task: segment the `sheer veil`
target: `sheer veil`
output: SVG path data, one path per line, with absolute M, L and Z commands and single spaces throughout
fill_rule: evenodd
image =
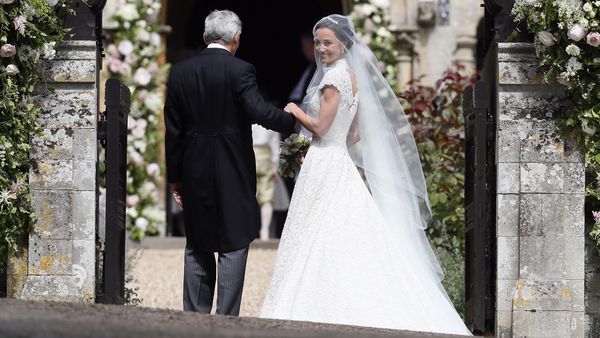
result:
M 381 72 L 378 61 L 373 53 L 356 33 L 350 18 L 340 15 L 330 15 L 318 21 L 312 33 L 318 28 L 328 28 L 333 30 L 338 40 L 346 47 L 344 57 L 355 76 L 359 95 L 358 113 L 352 128 L 358 128 L 360 140 L 349 146 L 348 150 L 355 164 L 363 170 L 367 184 L 373 197 L 398 245 L 409 262 L 430 281 L 440 282 L 443 278 L 443 272 L 424 231 L 431 216 L 431 212 L 426 185 L 417 149 L 410 124 L 398 99 Z M 308 87 L 304 102 L 306 107 L 312 107 L 309 103 L 314 96 L 318 94 L 318 87 L 327 69 L 320 61 L 319 54 L 315 53 L 316 63 L 318 67 Z M 309 109 L 308 114 L 317 114 Z M 351 129 L 349 133 L 354 133 L 356 129 Z

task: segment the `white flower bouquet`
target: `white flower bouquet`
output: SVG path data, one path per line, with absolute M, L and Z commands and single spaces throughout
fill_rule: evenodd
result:
M 279 158 L 280 158 L 278 170 L 281 177 L 288 178 L 294 178 L 298 172 L 311 143 L 311 139 L 302 134 L 294 133 L 284 140 L 281 144 Z

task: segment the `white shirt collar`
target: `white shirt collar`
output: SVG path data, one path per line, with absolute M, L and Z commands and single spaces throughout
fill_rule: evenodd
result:
M 216 43 L 211 43 L 206 47 L 209 48 L 218 48 L 223 49 L 229 51 L 226 47 L 220 44 Z

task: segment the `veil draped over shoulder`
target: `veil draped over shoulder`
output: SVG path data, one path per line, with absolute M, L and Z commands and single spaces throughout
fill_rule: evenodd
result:
M 359 95 L 357 123 L 353 124 L 353 128 L 358 128 L 360 141 L 348 146 L 348 150 L 355 164 L 364 171 L 366 181 L 372 195 L 399 247 L 403 248 L 403 254 L 416 270 L 422 272 L 422 277 L 432 281 L 440 282 L 443 278 L 443 272 L 424 231 L 431 216 L 431 211 L 424 177 L 416 145 L 410 125 L 399 100 L 381 72 L 378 60 L 369 48 L 356 33 L 350 18 L 340 15 L 330 15 L 318 21 L 312 34 L 318 28 L 333 28 L 337 38 L 345 47 L 344 58 L 355 76 Z M 326 70 L 321 62 L 318 53 L 314 53 L 318 67 L 308 87 L 304 102 L 309 114 L 313 116 L 319 112 L 310 110 L 310 101 L 314 96 L 319 94 L 318 89 Z M 356 129 L 351 129 L 349 133 L 355 133 Z

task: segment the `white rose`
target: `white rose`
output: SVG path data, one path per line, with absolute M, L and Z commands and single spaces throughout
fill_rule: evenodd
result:
M 567 34 L 570 39 L 574 41 L 580 41 L 586 35 L 586 31 L 581 25 L 577 24 L 575 25 L 569 29 L 568 34 Z
M 160 166 L 156 163 L 151 163 L 146 167 L 146 171 L 148 175 L 152 176 L 159 175 L 160 173 Z
M 152 34 L 151 32 L 150 40 L 152 45 L 159 47 L 161 46 L 161 39 L 159 34 L 154 32 Z
M 126 4 L 120 8 L 117 12 L 116 15 L 121 16 L 124 20 L 128 21 L 132 21 L 139 18 L 139 14 L 135 5 L 133 4 Z
M 389 4 L 389 1 L 387 0 L 370 0 L 370 3 L 377 7 L 382 8 L 387 8 Z
M 11 57 L 15 55 L 16 53 L 16 48 L 14 45 L 8 44 L 4 44 L 0 49 L 0 56 L 3 57 Z
M 127 40 L 124 40 L 119 43 L 118 48 L 117 48 L 120 53 L 124 55 L 128 55 L 132 53 L 134 48 L 134 47 L 131 41 Z
M 158 112 L 162 107 L 163 105 L 163 101 L 159 93 L 149 93 L 145 98 L 144 103 L 146 107 L 150 110 L 154 112 Z
M 592 5 L 589 3 L 585 3 L 582 8 L 583 10 L 583 11 L 587 12 L 591 12 L 593 9 Z
M 0 4 L 12 4 L 14 1 L 15 0 L 0 0 Z
M 136 37 L 137 39 L 144 42 L 148 42 L 150 39 L 150 34 L 147 30 L 143 29 L 139 29 L 136 35 Z
M 556 40 L 552 34 L 546 31 L 541 31 L 537 33 L 537 36 L 541 43 L 545 45 L 546 46 L 553 46 Z
M 135 73 L 133 77 L 134 82 L 142 86 L 146 86 L 151 80 L 151 74 L 144 68 L 138 68 Z
M 135 221 L 135 226 L 140 229 L 140 230 L 145 232 L 146 231 L 149 224 L 149 222 L 146 218 L 142 217 L 138 217 Z
M 8 66 L 7 64 L 5 71 L 7 75 L 12 76 L 13 76 L 19 73 L 19 71 L 17 67 L 13 64 L 9 64 Z

